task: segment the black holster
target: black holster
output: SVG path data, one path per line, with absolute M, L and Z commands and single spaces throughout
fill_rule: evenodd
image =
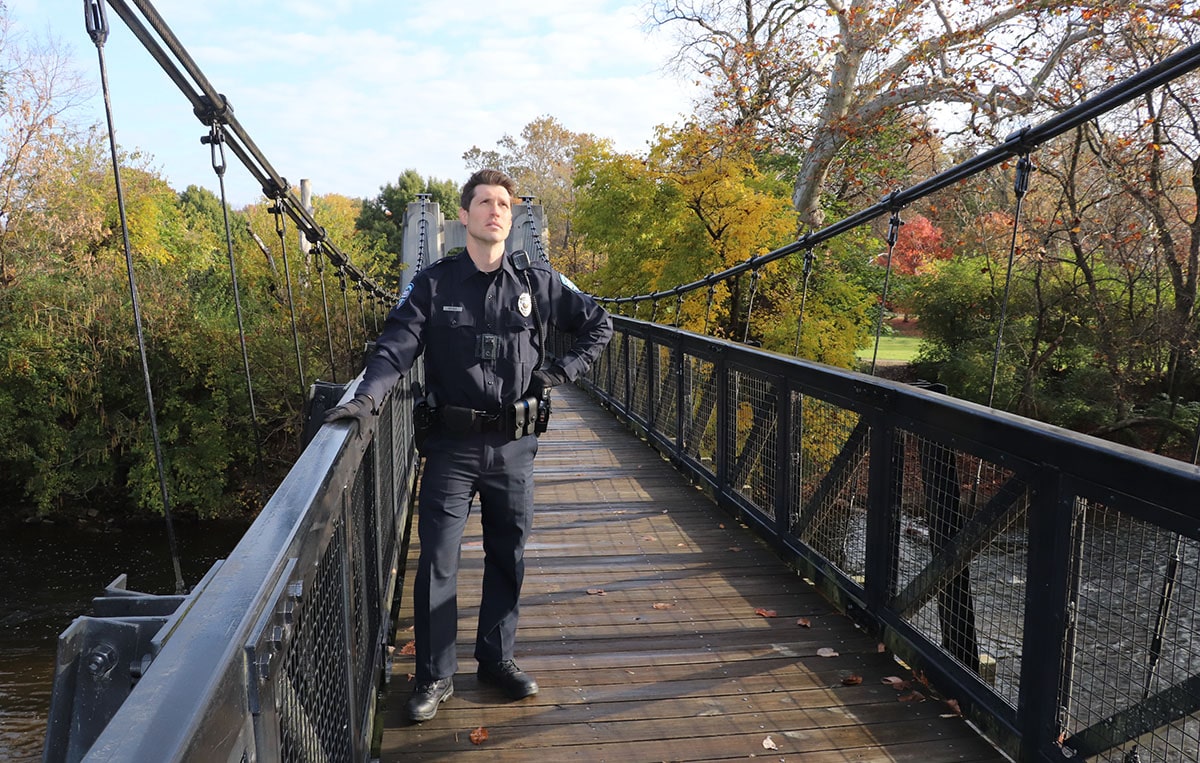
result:
M 429 405 L 423 397 L 414 404 L 413 413 L 413 433 L 414 443 L 420 453 L 424 443 L 437 424 L 439 418 L 437 409 Z

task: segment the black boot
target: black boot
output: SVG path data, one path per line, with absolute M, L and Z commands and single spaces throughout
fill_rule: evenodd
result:
M 415 688 L 407 704 L 407 711 L 409 719 L 415 722 L 422 722 L 434 718 L 441 703 L 453 696 L 453 685 L 452 678 L 446 678 L 435 681 L 418 683 Z
M 510 699 L 519 699 L 537 694 L 539 687 L 533 678 L 520 670 L 512 660 L 493 663 L 480 663 L 477 674 L 480 681 L 500 687 Z

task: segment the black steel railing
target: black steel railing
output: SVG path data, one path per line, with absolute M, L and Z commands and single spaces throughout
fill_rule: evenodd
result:
M 397 588 L 418 460 L 412 444 L 411 391 L 402 384 L 384 405 L 373 429 L 361 433 L 342 425 L 321 427 L 235 549 L 187 597 L 144 597 L 113 590 L 97 611 L 107 616 L 79 618 L 61 638 L 44 759 L 48 761 L 119 761 L 123 763 L 192 760 L 364 761 L 370 758 L 377 696 L 385 677 L 394 621 L 392 606 Z
M 617 315 L 615 337 L 584 385 L 717 501 L 763 534 L 840 608 L 877 632 L 891 650 L 1000 746 L 1017 760 L 1195 761 L 1200 747 L 1200 511 L 1200 468 L 975 405 L 915 386 L 903 385 Z

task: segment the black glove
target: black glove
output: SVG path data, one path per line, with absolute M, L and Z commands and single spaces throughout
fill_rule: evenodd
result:
M 556 365 L 534 370 L 528 394 L 535 397 L 541 397 L 544 390 L 556 386 L 568 383 L 570 379 L 562 368 Z
M 360 423 L 375 412 L 374 400 L 368 395 L 357 395 L 347 402 L 327 410 L 324 415 L 323 422 L 327 424 L 338 420 L 353 420 Z

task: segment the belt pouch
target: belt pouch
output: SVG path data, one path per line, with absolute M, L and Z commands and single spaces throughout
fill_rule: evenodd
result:
M 476 415 L 473 409 L 455 406 L 443 406 L 441 418 L 443 425 L 447 432 L 460 435 L 470 432 Z

